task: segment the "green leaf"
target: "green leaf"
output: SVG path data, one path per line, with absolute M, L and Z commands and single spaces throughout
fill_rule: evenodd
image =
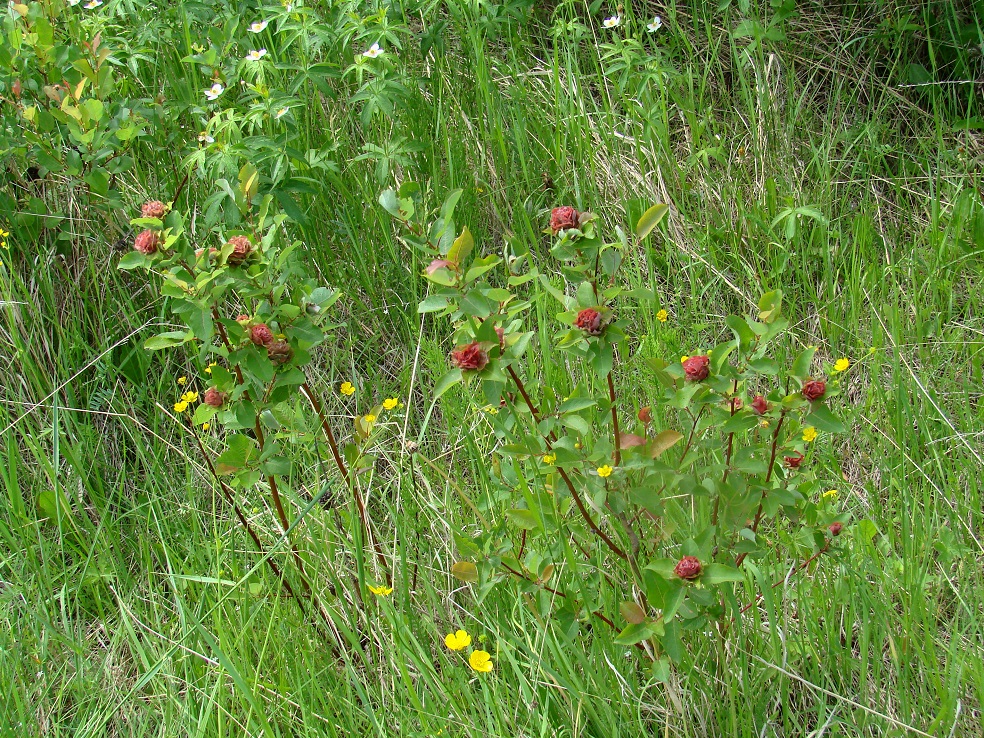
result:
M 592 407 L 597 405 L 597 401 L 592 398 L 582 397 L 584 398 L 573 398 L 565 401 L 558 407 L 556 413 L 561 414 L 575 412 Z
M 218 458 L 215 463 L 216 473 L 223 475 L 230 474 L 246 466 L 253 453 L 256 449 L 254 441 L 248 437 L 240 434 L 234 434 L 228 438 L 228 448 Z
M 383 191 L 380 195 L 378 199 L 379 204 L 391 215 L 395 218 L 403 220 L 400 210 L 400 200 L 395 190 L 390 188 Z
M 454 241 L 447 254 L 447 260 L 457 264 L 463 264 L 471 252 L 474 246 L 474 239 L 467 226 L 465 226 L 460 234 Z
M 625 620 L 630 624 L 642 624 L 646 619 L 646 614 L 642 607 L 632 600 L 622 602 L 619 607 L 620 612 Z
M 448 298 L 443 295 L 432 295 L 427 297 L 418 304 L 417 310 L 418 314 L 424 314 L 445 309 L 448 305 Z
M 636 239 L 640 241 L 646 237 L 658 225 L 668 212 L 669 208 L 666 204 L 656 204 L 649 208 L 641 217 L 637 223 L 635 230 Z
M 631 646 L 651 638 L 658 633 L 661 628 L 654 624 L 649 622 L 644 622 L 638 624 L 632 623 L 619 633 L 614 640 L 617 645 Z
M 736 568 L 724 564 L 714 563 L 710 563 L 705 566 L 700 580 L 705 584 L 714 585 L 726 582 L 740 582 L 744 581 L 744 576 L 741 571 Z
M 195 425 L 200 425 L 208 421 L 218 412 L 219 408 L 214 407 L 203 402 L 196 407 L 192 420 Z
M 433 402 L 438 399 L 453 386 L 462 381 L 462 370 L 455 368 L 444 374 L 437 383 L 433 392 Z
M 195 337 L 191 333 L 183 331 L 172 331 L 163 333 L 149 339 L 144 344 L 144 348 L 149 351 L 154 351 L 181 345 Z
M 777 290 L 764 294 L 760 299 L 758 306 L 760 311 L 759 316 L 759 320 L 767 323 L 771 323 L 779 316 L 780 312 L 783 294 L 781 290 Z
M 839 419 L 825 406 L 820 406 L 813 411 L 803 422 L 807 426 L 811 425 L 822 431 L 830 433 L 846 433 L 847 429 L 843 422 Z
M 757 417 L 750 412 L 740 411 L 728 419 L 722 427 L 720 432 L 725 435 L 747 431 L 753 428 L 757 425 L 758 421 Z
M 745 319 L 735 315 L 731 315 L 726 318 L 725 322 L 732 330 L 737 338 L 740 352 L 748 351 L 757 339 L 756 335 L 750 327 Z
M 670 448 L 683 439 L 683 435 L 677 431 L 670 429 L 661 432 L 653 439 L 649 448 L 649 454 L 652 459 L 657 458 Z
M 118 269 L 123 270 L 131 270 L 140 267 L 145 266 L 147 262 L 145 255 L 137 251 L 131 251 L 122 257 L 118 265 Z
M 797 356 L 790 371 L 791 375 L 804 380 L 806 377 L 810 376 L 810 372 L 814 355 L 817 349 L 816 347 L 808 347 Z
M 539 523 L 533 511 L 526 509 L 511 509 L 506 511 L 506 516 L 509 521 L 518 528 L 525 530 L 535 530 L 539 528 Z
M 479 579 L 478 569 L 474 563 L 463 561 L 459 561 L 454 564 L 451 569 L 451 575 L 462 581 L 470 583 L 476 583 Z

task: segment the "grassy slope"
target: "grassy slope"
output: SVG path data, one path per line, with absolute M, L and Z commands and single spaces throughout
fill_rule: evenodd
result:
M 8 684 L 0 714 L 11 735 L 363 735 L 631 735 L 665 729 L 667 735 L 805 735 L 826 725 L 824 735 L 905 735 L 904 723 L 933 735 L 979 735 L 982 696 L 981 369 L 980 253 L 984 245 L 977 136 L 954 132 L 948 98 L 896 87 L 902 68 L 926 48 L 878 24 L 904 16 L 896 6 L 873 4 L 867 17 L 808 12 L 788 23 L 786 39 L 743 61 L 744 41 L 730 38 L 738 16 L 687 7 L 666 9 L 656 69 L 675 69 L 663 85 L 608 73 L 594 41 L 553 43 L 542 24 L 492 36 L 471 11 L 448 15 L 447 50 L 429 60 L 430 85 L 415 93 L 392 126 L 421 147 L 400 177 L 428 181 L 437 193 L 467 187 L 461 209 L 487 249 L 499 249 L 504 237 L 539 252 L 545 209 L 562 202 L 598 209 L 610 224 L 625 223 L 645 203 L 666 199 L 675 206 L 665 237 L 630 258 L 636 279 L 656 285 L 672 317 L 665 327 L 639 315 L 646 353 L 674 356 L 715 340 L 729 311 L 743 311 L 763 289 L 785 289 L 800 343 L 855 360 L 848 394 L 853 434 L 819 446 L 846 509 L 873 526 L 853 525 L 850 553 L 773 592 L 725 642 L 693 638 L 691 660 L 662 685 L 600 631 L 568 643 L 504 585 L 480 604 L 449 575 L 451 532 L 474 524 L 455 488 L 483 498 L 488 441 L 478 408 L 452 391 L 422 429 L 428 388 L 446 361 L 440 331 L 419 323 L 411 307 L 420 296 L 416 267 L 374 204 L 379 188 L 370 162 L 349 163 L 367 141 L 382 144 L 392 124 L 361 125 L 345 106 L 311 101 L 301 120 L 309 146 L 324 145 L 329 128 L 342 174 L 313 205 L 305 238 L 321 271 L 350 294 L 338 343 L 323 359 L 322 387 L 350 377 L 363 389 L 353 400 L 330 398 L 331 413 L 349 414 L 386 395 L 408 396 L 409 434 L 433 466 L 390 445 L 369 491 L 374 515 L 402 572 L 395 591 L 364 623 L 353 608 L 339 627 L 349 647 L 341 660 L 276 592 L 172 421 L 154 405 L 171 403 L 180 357 L 142 356 L 132 332 L 169 316 L 151 292 L 113 269 L 115 255 L 97 238 L 78 243 L 70 258 L 24 260 L 3 288 L 4 383 L 0 419 L 6 464 L 0 513 L 0 684 Z M 338 529 L 348 518 L 317 509 L 301 523 L 306 548 L 321 581 L 352 576 Z M 475 679 L 439 645 L 442 634 L 459 625 L 486 636 L 499 665 L 493 678 Z M 174 186 L 149 145 L 129 186 L 134 201 Z M 64 492 L 72 511 L 61 526 L 37 523 L 36 496 L 54 487 Z M 791 239 L 770 224 L 786 206 L 812 205 L 828 222 L 804 219 Z M 179 86 L 184 72 L 162 43 L 152 86 Z M 630 397 L 654 392 L 643 370 L 619 377 Z M 49 196 L 85 224 L 84 208 L 54 187 Z M 563 387 L 564 366 L 529 367 Z M 256 520 L 273 540 L 274 526 L 257 506 Z

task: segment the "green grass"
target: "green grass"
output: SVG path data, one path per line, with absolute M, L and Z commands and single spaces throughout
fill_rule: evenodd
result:
M 300 86 L 291 146 L 328 153 L 336 170 L 307 170 L 311 192 L 296 195 L 307 221 L 291 226 L 325 281 L 345 290 L 335 342 L 317 359 L 316 380 L 335 422 L 392 395 L 407 401 L 366 484 L 371 516 L 396 575 L 393 596 L 360 604 L 330 597 L 373 575 L 368 554 L 352 550 L 349 505 L 311 505 L 310 498 L 335 481 L 313 457 L 286 485 L 308 569 L 339 617 L 331 634 L 303 620 L 229 513 L 195 450 L 167 412 L 190 365 L 177 352 L 146 354 L 140 342 L 174 317 L 140 275 L 116 272 L 112 244 L 127 228 L 128 214 L 88 207 L 85 190 L 67 176 L 25 181 L 10 151 L 5 187 L 22 211 L 30 194 L 61 217 L 37 232 L 15 226 L 0 278 L 0 444 L 0 734 L 55 736 L 397 735 L 510 736 L 975 736 L 984 731 L 984 525 L 980 470 L 984 467 L 984 340 L 982 147 L 972 86 L 952 83 L 979 77 L 974 18 L 942 3 L 805 4 L 782 27 L 786 36 L 747 52 L 750 38 L 731 35 L 746 16 L 769 22 L 770 5 L 667 4 L 623 12 L 642 24 L 659 11 L 665 28 L 641 41 L 652 56 L 621 71 L 604 46 L 624 34 L 605 30 L 583 3 L 559 3 L 510 18 L 500 3 L 472 2 L 389 4 L 392 23 L 409 28 L 395 68 L 408 87 L 392 113 L 362 121 L 351 80 Z M 601 212 L 606 225 L 627 227 L 653 201 L 673 205 L 666 230 L 626 257 L 632 281 L 655 288 L 671 322 L 636 315 L 641 353 L 674 357 L 720 340 L 729 312 L 748 312 L 761 291 L 782 288 L 795 322 L 789 351 L 816 344 L 825 359 L 852 358 L 842 409 L 852 433 L 822 440 L 815 454 L 852 518 L 843 552 L 773 590 L 791 562 L 760 563 L 764 600 L 724 636 L 689 633 L 687 657 L 662 681 L 598 622 L 572 639 L 547 618 L 549 602 L 523 597 L 506 581 L 483 597 L 450 576 L 454 532 L 478 530 L 464 495 L 489 516 L 499 515 L 488 461 L 495 443 L 474 399 L 455 388 L 428 415 L 430 390 L 446 366 L 446 329 L 414 312 L 425 290 L 416 258 L 375 200 L 385 185 L 417 180 L 439 201 L 453 188 L 466 188 L 458 212 L 487 252 L 529 252 L 548 268 L 544 230 L 549 207 L 567 203 Z M 215 17 L 259 15 L 251 4 L 181 2 L 153 11 L 108 3 L 104 39 L 118 50 L 120 88 L 133 97 L 165 95 L 160 119 L 134 147 L 134 166 L 116 184 L 128 205 L 171 192 L 184 173 L 171 151 L 194 151 L 203 75 L 182 61 Z M 443 634 L 460 627 L 484 639 L 497 670 L 479 678 L 443 646 Z M 276 58 L 297 65 L 330 58 L 314 41 L 339 16 L 337 3 L 315 7 L 309 31 Z M 278 560 L 288 550 L 256 489 L 243 502 Z M 528 360 L 527 375 L 562 390 L 572 385 L 569 369 L 546 356 Z M 653 399 L 656 380 L 635 363 L 617 377 L 624 397 Z M 364 147 L 397 139 L 408 142 L 382 182 Z M 211 188 L 193 176 L 182 204 L 201 213 Z M 550 35 L 554 19 L 586 24 L 583 39 Z M 444 22 L 442 41 L 422 60 L 417 43 Z M 811 208 L 790 233 L 780 215 L 795 207 Z M 552 305 L 535 294 L 533 314 L 549 327 Z M 360 389 L 351 401 L 334 391 L 346 379 Z

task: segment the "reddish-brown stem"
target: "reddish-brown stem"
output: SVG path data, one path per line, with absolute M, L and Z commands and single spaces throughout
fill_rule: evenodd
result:
M 323 432 L 331 450 L 336 463 L 342 476 L 352 493 L 355 500 L 365 540 L 372 546 L 378 561 L 384 573 L 388 585 L 392 585 L 392 579 L 385 555 L 379 543 L 371 534 L 366 506 L 354 475 L 350 474 L 341 457 L 336 439 L 325 415 L 321 404 L 306 380 L 302 385 L 302 389 L 319 418 Z
M 734 434 L 733 432 L 728 435 L 728 442 L 725 467 L 722 480 L 722 487 L 726 482 L 730 472 L 730 465 L 733 453 L 733 448 Z M 711 522 L 712 526 L 716 526 L 718 518 L 721 493 L 719 492 L 715 500 Z M 730 404 L 731 414 L 732 418 L 736 412 L 736 402 L 737 398 L 732 398 Z
M 756 533 L 762 517 L 765 497 L 768 493 L 768 485 L 773 474 L 778 448 L 779 433 L 786 417 L 786 411 L 783 410 L 772 437 L 770 460 L 759 505 L 751 529 L 753 533 Z M 747 555 L 747 552 L 739 555 L 736 560 L 736 566 L 740 566 Z
M 570 491 L 577 507 L 583 518 L 589 527 L 615 554 L 624 559 L 628 558 L 625 552 L 606 535 L 594 522 L 586 508 L 574 484 L 563 468 L 557 467 L 558 472 Z M 539 423 L 539 414 L 526 391 L 524 384 L 510 365 L 507 369 L 522 397 L 530 409 L 535 421 Z M 548 451 L 551 448 L 551 438 L 544 438 Z
M 607 381 L 611 406 L 611 411 L 613 426 L 615 449 L 615 464 L 619 467 L 621 460 L 621 442 L 617 411 L 615 390 L 611 370 L 607 377 Z
M 235 500 L 234 495 L 218 474 L 201 440 L 188 420 L 189 429 L 197 444 L 202 457 L 220 488 L 226 501 L 232 508 L 240 523 L 253 541 L 261 555 L 265 555 L 262 543 Z M 291 598 L 295 600 L 306 617 L 307 613 L 302 602 L 295 594 L 290 585 L 273 559 L 268 557 L 266 561 L 274 575 L 280 580 L 285 590 Z
M 774 589 L 788 580 L 792 576 L 804 570 L 814 561 L 828 550 L 833 541 L 833 537 L 827 537 L 824 546 L 785 577 L 774 583 L 771 588 Z M 760 593 L 754 600 L 743 607 L 738 614 L 740 616 L 757 604 L 765 597 Z
M 521 533 L 521 543 L 519 552 L 517 556 L 518 560 L 522 558 L 525 549 L 527 538 L 527 532 L 524 528 Z
M 171 201 L 173 205 L 177 200 L 189 178 L 190 174 L 190 170 L 188 171 L 176 189 Z

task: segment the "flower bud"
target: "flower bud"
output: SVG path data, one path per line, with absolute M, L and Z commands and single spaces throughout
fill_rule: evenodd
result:
M 245 262 L 249 257 L 253 250 L 253 246 L 248 237 L 240 235 L 229 239 L 227 245 L 231 244 L 234 248 L 227 258 L 227 263 L 233 266 L 238 266 Z
M 277 340 L 267 345 L 267 354 L 269 359 L 275 364 L 284 364 L 290 361 L 293 357 L 294 352 L 289 343 L 285 340 Z
M 652 414 L 650 406 L 645 406 L 639 410 L 638 414 L 638 418 L 644 425 L 648 425 L 652 420 Z
M 220 408 L 224 403 L 227 395 L 213 387 L 206 390 L 203 396 L 203 402 L 211 407 Z
M 454 366 L 463 370 L 481 370 L 488 364 L 489 358 L 486 352 L 482 350 L 477 341 L 467 345 L 458 347 L 451 352 L 451 361 Z
M 266 346 L 270 344 L 274 341 L 273 333 L 267 325 L 263 323 L 254 324 L 250 329 L 250 340 L 255 344 L 259 346 Z
M 139 233 L 135 239 L 133 246 L 135 250 L 146 256 L 152 255 L 156 253 L 160 244 L 160 238 L 156 232 L 148 229 Z
M 811 380 L 804 383 L 801 393 L 804 398 L 811 402 L 817 401 L 825 395 L 826 385 L 824 381 L 820 380 Z
M 499 341 L 500 352 L 505 350 L 505 333 L 504 328 L 500 327 L 495 327 L 495 333 L 497 334 Z
M 843 527 L 842 523 L 838 522 L 835 522 L 830 525 L 828 529 L 832 537 L 838 537 L 842 531 Z
M 694 556 L 683 556 L 676 565 L 674 569 L 674 573 L 681 578 L 687 580 L 693 580 L 699 577 L 702 572 L 702 565 L 698 558 Z
M 750 405 L 753 411 L 758 414 L 761 415 L 767 412 L 769 408 L 768 402 L 766 400 L 763 395 L 756 395 L 753 399 Z
M 784 462 L 787 468 L 794 470 L 798 469 L 801 465 L 805 457 L 802 453 L 796 451 L 796 455 L 792 456 L 784 456 Z
M 555 236 L 560 231 L 579 227 L 579 222 L 580 214 L 574 207 L 568 206 L 561 206 L 553 209 L 551 213 L 550 228 Z
M 602 330 L 602 318 L 600 313 L 596 310 L 592 308 L 586 308 L 579 312 L 575 321 L 575 326 L 591 336 L 597 336 L 601 334 Z
M 163 219 L 166 213 L 166 206 L 163 202 L 156 200 L 149 200 L 142 205 L 141 210 L 141 216 L 144 218 L 150 218 Z
M 13 95 L 16 99 L 20 99 L 22 92 L 22 85 L 20 80 L 16 79 L 11 86 L 11 91 Z
M 683 366 L 687 380 L 696 382 L 706 379 L 709 375 L 709 357 L 703 355 L 692 356 L 683 362 Z

